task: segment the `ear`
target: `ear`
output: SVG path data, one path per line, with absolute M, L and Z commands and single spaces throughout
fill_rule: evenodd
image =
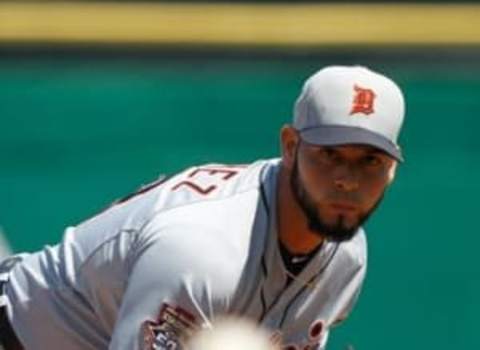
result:
M 284 125 L 281 130 L 280 137 L 281 141 L 282 155 L 282 162 L 287 169 L 291 170 L 293 167 L 297 145 L 298 145 L 299 139 L 298 131 L 289 125 Z
M 396 173 L 398 162 L 396 161 L 394 161 L 391 166 L 389 170 L 388 177 L 388 184 L 391 184 L 393 181 L 396 175 Z

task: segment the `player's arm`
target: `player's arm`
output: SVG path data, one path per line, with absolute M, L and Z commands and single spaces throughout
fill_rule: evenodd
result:
M 213 315 L 221 314 L 227 306 L 229 290 L 228 282 L 232 279 L 232 272 L 228 270 L 228 264 L 223 263 L 222 252 L 213 252 L 209 236 L 198 231 L 193 235 L 184 233 L 192 228 L 178 227 L 160 235 L 152 235 L 153 239 L 143 236 L 132 259 L 131 272 L 109 348 L 111 350 L 119 350 L 182 349 L 182 339 L 194 329 L 209 323 Z
M 331 330 L 331 329 L 336 327 L 345 321 L 358 298 L 359 290 L 358 290 L 353 298 L 349 302 L 347 306 L 343 309 L 335 319 L 332 324 L 326 327 L 322 332 L 319 340 L 318 345 L 315 349 L 318 350 L 324 350 L 327 348 L 327 344 Z
M 356 303 L 358 300 L 361 290 L 365 276 L 366 270 L 366 265 L 363 265 L 357 272 L 354 276 L 350 281 L 347 286 L 344 287 L 337 304 L 338 306 L 338 310 L 333 317 L 332 320 L 326 329 L 322 333 L 317 350 L 325 350 L 327 346 L 327 343 L 331 329 L 336 327 L 343 323 L 347 319 Z

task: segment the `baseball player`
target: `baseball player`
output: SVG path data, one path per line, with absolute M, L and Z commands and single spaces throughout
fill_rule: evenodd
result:
M 121 350 L 184 349 L 190 334 L 224 316 L 245 317 L 268 331 L 273 342 L 287 350 L 325 349 L 330 329 L 344 320 L 357 300 L 366 270 L 366 237 L 362 225 L 380 202 L 385 191 L 394 178 L 396 166 L 402 157 L 397 141 L 404 114 L 404 100 L 400 89 L 389 78 L 363 67 L 332 66 L 322 69 L 307 80 L 295 104 L 293 124 L 281 128 L 281 158 L 260 160 L 248 165 L 211 164 L 192 167 L 146 187 L 75 227 L 67 228 L 61 243 L 32 254 L 20 254 L 7 259 L 0 265 L 0 339 L 6 349 Z

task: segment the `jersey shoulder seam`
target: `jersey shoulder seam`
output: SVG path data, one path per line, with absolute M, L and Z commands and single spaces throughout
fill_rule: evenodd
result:
M 133 228 L 121 228 L 113 235 L 106 240 L 101 242 L 97 247 L 90 252 L 90 253 L 78 267 L 75 272 L 77 272 L 74 274 L 80 274 L 83 268 L 97 252 L 101 249 L 107 244 L 117 239 L 120 235 L 124 233 L 131 234 L 138 234 L 140 230 Z

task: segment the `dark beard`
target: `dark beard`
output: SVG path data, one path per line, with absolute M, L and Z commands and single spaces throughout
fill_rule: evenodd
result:
M 313 198 L 307 191 L 300 178 L 298 167 L 298 154 L 295 155 L 294 165 L 291 176 L 290 181 L 291 190 L 297 202 L 307 219 L 308 223 L 308 227 L 311 231 L 316 233 L 330 241 L 339 242 L 347 241 L 354 237 L 357 232 L 359 227 L 366 221 L 379 205 L 383 198 L 384 194 L 382 194 L 378 201 L 375 204 L 367 213 L 360 217 L 357 224 L 352 227 L 347 227 L 345 224 L 344 216 L 340 216 L 335 224 L 328 224 L 322 220 L 320 213 L 317 212 L 317 207 Z

